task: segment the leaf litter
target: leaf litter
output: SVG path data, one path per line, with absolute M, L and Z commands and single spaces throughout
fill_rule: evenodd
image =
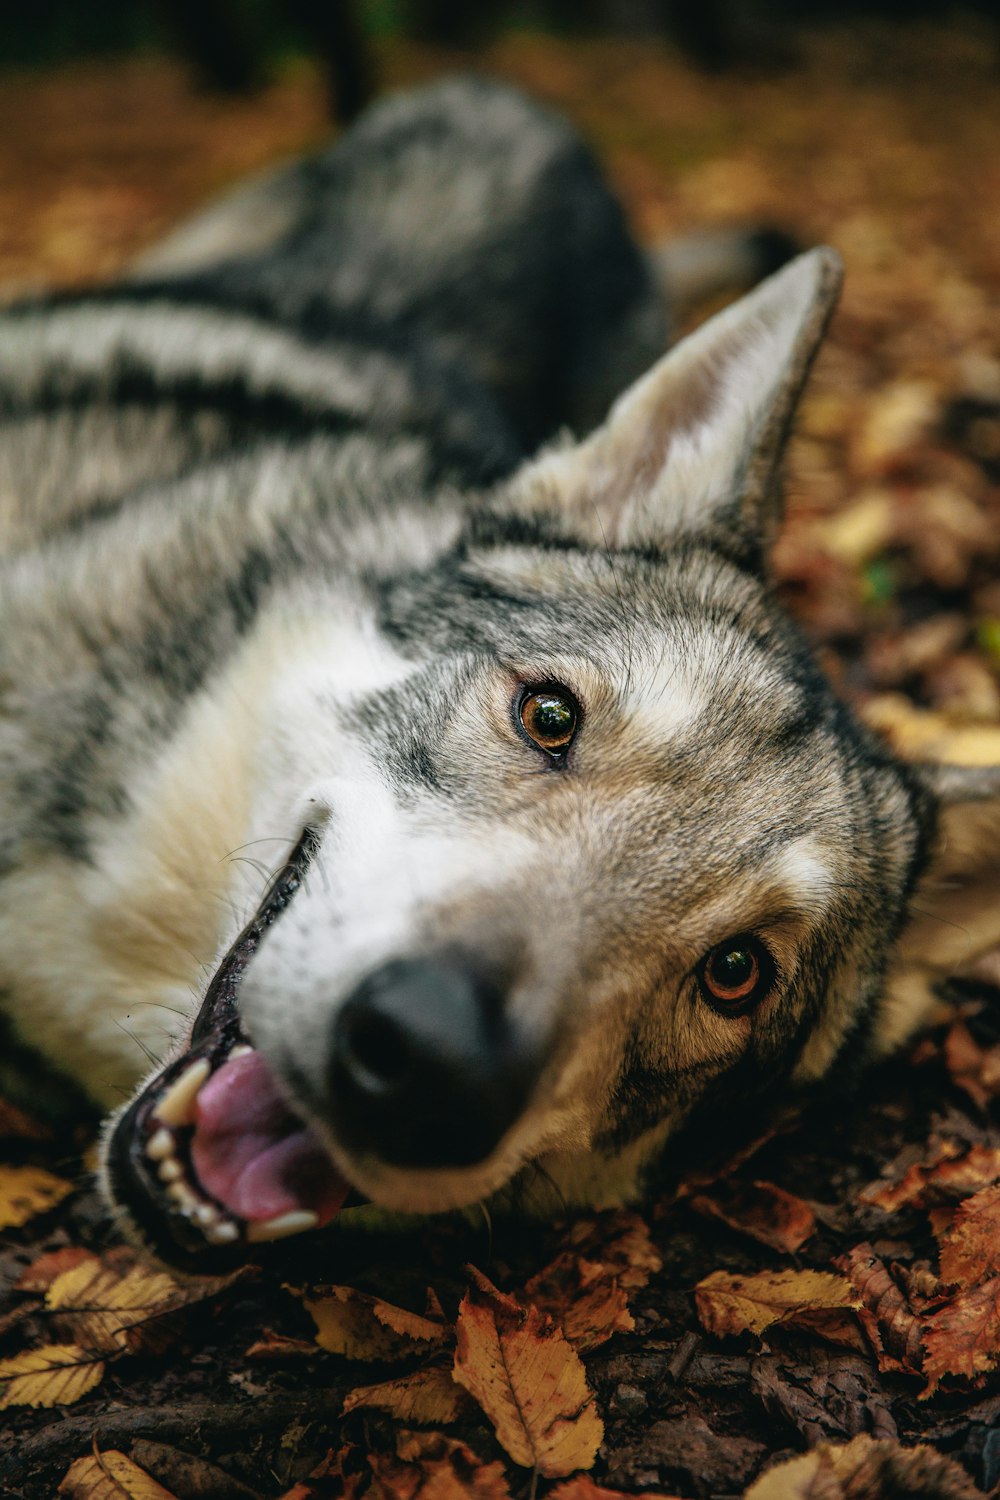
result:
M 0 1484 L 14 1495 L 171 1496 L 180 1459 L 230 1477 L 234 1492 L 277 1498 L 552 1495 L 555 1500 L 611 1500 L 621 1494 L 847 1497 L 983 1495 L 1000 1484 L 1000 1222 L 1000 963 L 972 974 L 910 1054 L 873 1073 L 850 1106 L 826 1103 L 657 1194 L 641 1212 L 603 1214 L 563 1226 L 497 1227 L 493 1254 L 468 1224 L 440 1224 L 414 1242 L 324 1237 L 265 1256 L 259 1276 L 228 1278 L 197 1292 L 115 1246 L 93 1189 L 45 1124 L 0 1098 L 0 1406 Z M 902 755 L 1000 763 L 1000 273 L 991 182 L 1000 170 L 1000 96 L 983 34 L 971 20 L 944 31 L 926 24 L 813 33 L 783 80 L 703 77 L 667 51 L 627 42 L 512 36 L 495 43 L 484 62 L 570 111 L 596 139 L 640 229 L 650 237 L 710 223 L 771 218 L 839 246 L 848 262 L 845 298 L 807 399 L 789 463 L 789 519 L 776 556 L 778 582 L 840 688 Z M 20 287 L 106 275 L 224 182 L 321 138 L 324 126 L 316 75 L 300 65 L 255 101 L 217 101 L 195 93 L 175 66 L 147 58 L 9 79 L 0 95 L 0 274 Z M 447 60 L 396 42 L 378 57 L 386 82 L 411 82 Z M 88 154 L 104 151 L 117 165 L 97 180 Z

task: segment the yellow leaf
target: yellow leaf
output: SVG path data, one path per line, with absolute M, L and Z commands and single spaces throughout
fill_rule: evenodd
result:
M 787 1270 L 739 1276 L 720 1270 L 703 1279 L 694 1290 L 700 1319 L 707 1330 L 719 1336 L 748 1332 L 759 1334 L 775 1323 L 795 1323 L 797 1315 L 832 1309 L 857 1309 L 861 1302 L 848 1280 L 830 1273 L 808 1270 Z
M 346 1396 L 343 1406 L 344 1416 L 361 1406 L 383 1410 L 400 1421 L 431 1425 L 448 1424 L 457 1420 L 464 1397 L 448 1369 L 434 1367 L 399 1378 L 356 1388 Z
M 458 1315 L 455 1377 L 479 1403 L 495 1427 L 497 1439 L 515 1462 L 549 1477 L 561 1477 L 593 1465 L 604 1430 L 578 1354 L 551 1320 L 533 1307 L 525 1308 L 500 1292 L 476 1272 L 476 1280 L 463 1300 Z
M 19 1227 L 36 1215 L 52 1208 L 74 1190 L 72 1184 L 41 1168 L 22 1166 L 0 1165 L 0 1229 Z
M 346 1286 L 324 1287 L 324 1295 L 313 1300 L 305 1299 L 303 1304 L 316 1323 L 316 1342 L 319 1347 L 352 1359 L 365 1361 L 398 1359 L 442 1345 L 450 1331 L 443 1325 Z
M 119 1450 L 109 1450 L 99 1453 L 96 1449 L 93 1454 L 75 1461 L 59 1485 L 57 1494 L 70 1500 L 176 1500 L 176 1497 Z
M 182 1285 L 167 1273 L 152 1270 L 127 1254 L 116 1252 L 104 1259 L 88 1259 L 58 1275 L 46 1292 L 46 1306 L 65 1315 L 77 1340 L 92 1349 L 117 1354 L 138 1345 L 140 1326 L 212 1295 L 231 1283 L 233 1278 L 202 1279 Z
M 74 1403 L 99 1383 L 104 1373 L 104 1363 L 75 1344 L 50 1344 L 0 1361 L 0 1410 L 21 1404 L 40 1408 Z

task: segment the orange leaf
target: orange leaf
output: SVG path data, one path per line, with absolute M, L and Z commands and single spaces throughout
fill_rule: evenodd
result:
M 929 1162 L 913 1164 L 897 1183 L 874 1183 L 862 1192 L 861 1199 L 890 1211 L 911 1205 L 928 1206 L 935 1203 L 954 1201 L 993 1183 L 1000 1177 L 1000 1148 L 975 1145 L 961 1154 L 946 1147 Z
M 357 1388 L 348 1394 L 343 1405 L 344 1415 L 362 1406 L 382 1410 L 401 1421 L 429 1425 L 448 1424 L 457 1420 L 465 1396 L 454 1380 L 450 1369 L 431 1367 L 400 1378 Z
M 75 1344 L 49 1344 L 0 1361 L 0 1410 L 13 1406 L 51 1407 L 71 1404 L 95 1387 L 103 1377 L 105 1364 Z
M 921 1396 L 930 1396 L 944 1375 L 962 1376 L 969 1379 L 996 1368 L 1000 1358 L 1000 1275 L 977 1286 L 961 1290 L 930 1317 L 925 1326 L 924 1340 L 926 1351 L 923 1370 L 931 1382 Z
M 940 1255 L 941 1277 L 944 1282 L 960 1284 L 975 1283 L 1000 1273 L 1000 1184 L 982 1190 L 961 1203 L 942 1242 Z
M 604 1432 L 580 1358 L 559 1329 L 534 1307 L 525 1308 L 500 1292 L 484 1277 L 473 1271 L 475 1281 L 459 1307 L 455 1377 L 479 1403 L 492 1422 L 499 1442 L 515 1462 L 551 1478 L 592 1467 Z
M 546 1500 L 635 1500 L 624 1492 L 596 1485 L 588 1475 L 581 1474 L 561 1483 L 548 1492 Z M 642 1500 L 680 1500 L 675 1496 L 668 1496 L 662 1493 L 642 1490 Z
M 319 1347 L 352 1359 L 367 1361 L 398 1359 L 444 1345 L 451 1331 L 442 1324 L 346 1286 L 330 1286 L 321 1289 L 322 1294 L 314 1299 L 304 1299 L 303 1304 L 316 1323 L 316 1342 Z
M 19 1227 L 35 1216 L 52 1208 L 74 1190 L 72 1184 L 41 1168 L 0 1164 L 0 1229 Z
M 984 1048 L 977 1043 L 965 1022 L 960 1019 L 953 1023 L 945 1039 L 944 1048 L 945 1061 L 952 1078 L 981 1109 L 1000 1092 L 1000 1044 Z
M 713 1272 L 696 1286 L 695 1295 L 699 1317 L 707 1330 L 719 1336 L 747 1332 L 759 1334 L 775 1323 L 794 1324 L 800 1313 L 808 1314 L 823 1310 L 858 1309 L 860 1301 L 847 1279 L 828 1273 L 810 1270 L 763 1272 L 754 1275 L 737 1275 L 722 1271 Z
M 585 1259 L 570 1251 L 565 1251 L 526 1284 L 524 1295 L 540 1312 L 548 1313 L 561 1328 L 567 1339 L 577 1348 L 588 1349 L 595 1347 L 619 1331 L 633 1331 L 635 1324 L 628 1310 L 627 1293 L 608 1268 Z
M 15 1291 L 44 1293 L 61 1274 L 86 1261 L 98 1262 L 99 1257 L 81 1247 L 69 1246 L 43 1255 L 28 1266 L 15 1284 Z
M 98 1452 L 95 1445 L 95 1453 L 74 1462 L 58 1487 L 58 1494 L 70 1500 L 177 1500 L 172 1492 L 168 1491 L 124 1454 L 117 1450 Z
M 423 1433 L 403 1430 L 396 1437 L 397 1456 L 374 1454 L 368 1458 L 375 1478 L 365 1500 L 432 1500 L 509 1500 L 509 1490 L 502 1466 L 499 1462 L 484 1464 L 467 1445 L 437 1432 Z
M 704 1215 L 717 1218 L 732 1228 L 778 1251 L 794 1253 L 815 1233 L 815 1213 L 807 1202 L 766 1181 L 749 1183 L 719 1184 L 712 1194 L 697 1194 L 690 1201 L 693 1208 Z

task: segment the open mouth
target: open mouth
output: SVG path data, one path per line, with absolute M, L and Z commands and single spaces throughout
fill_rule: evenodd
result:
M 270 888 L 256 916 L 233 945 L 214 976 L 194 1025 L 188 1051 L 155 1077 L 115 1123 L 106 1154 L 113 1199 L 128 1213 L 155 1253 L 175 1263 L 195 1262 L 201 1270 L 232 1259 L 240 1247 L 278 1240 L 328 1224 L 339 1213 L 352 1191 L 313 1132 L 285 1103 L 270 1068 L 241 1031 L 237 1002 L 240 980 L 265 931 L 294 897 L 316 845 L 315 835 L 307 830 Z

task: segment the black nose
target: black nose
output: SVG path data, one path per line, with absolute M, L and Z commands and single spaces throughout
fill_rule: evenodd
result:
M 374 1154 L 388 1164 L 407 1167 L 453 1167 L 473 1165 L 487 1157 L 522 1110 L 537 1071 L 505 1016 L 505 987 L 477 971 L 472 962 L 449 958 L 393 961 L 367 977 L 342 1007 L 335 1022 L 329 1076 L 331 1117 L 339 1137 L 349 1149 Z

